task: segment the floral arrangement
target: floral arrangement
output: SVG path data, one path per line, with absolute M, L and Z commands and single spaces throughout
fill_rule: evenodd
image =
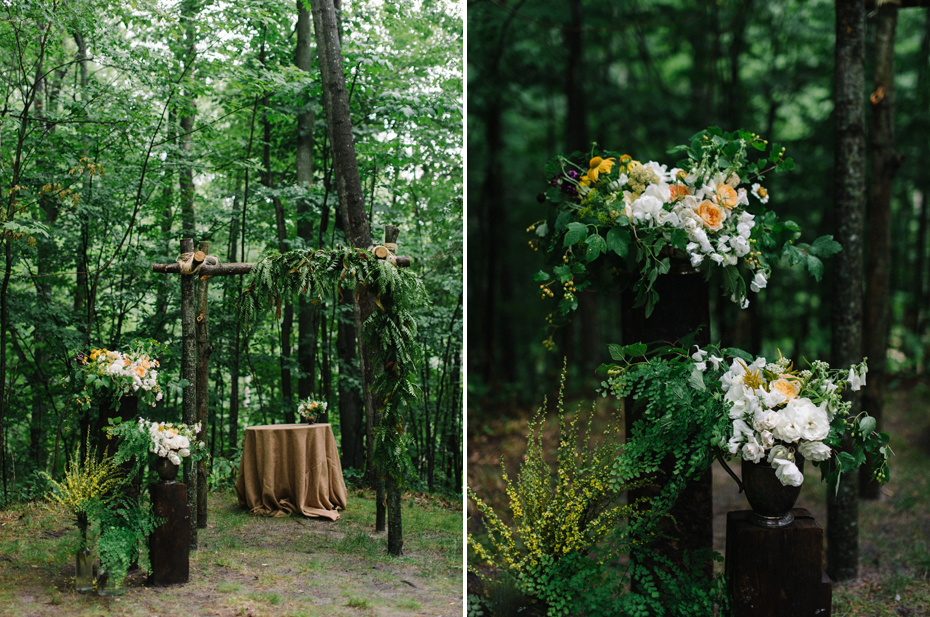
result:
M 181 465 L 181 459 L 191 457 L 193 463 L 207 455 L 205 443 L 196 440 L 196 435 L 202 430 L 199 423 L 192 426 L 180 423 L 162 422 L 153 422 L 140 417 L 137 422 L 119 422 L 107 429 L 108 437 L 119 439 L 119 450 L 114 458 L 117 464 L 134 459 L 139 471 L 147 462 L 147 454 L 152 453 L 161 458 L 166 458 L 176 465 Z
M 314 421 L 318 414 L 325 412 L 328 406 L 328 402 L 318 401 L 308 398 L 308 399 L 299 403 L 297 410 L 300 417 Z
M 721 270 L 724 293 L 743 308 L 748 307 L 748 291 L 757 292 L 767 285 L 773 264 L 785 256 L 792 265 L 802 262 L 818 281 L 824 268 L 820 259 L 840 251 L 840 245 L 825 235 L 810 245 L 796 243 L 801 228 L 791 221 L 779 221 L 775 213 L 764 208 L 771 196 L 762 183 L 767 172 L 793 170 L 793 160 L 785 157 L 785 149 L 744 130 L 728 133 L 712 127 L 693 136 L 689 143 L 668 151 L 688 155 L 673 167 L 654 161 L 641 163 L 628 154 L 594 150 L 584 155 L 558 156 L 546 168 L 550 189 L 539 199 L 552 205 L 548 217 L 528 228 L 536 237 L 529 245 L 544 252 L 554 268 L 536 274 L 543 298 L 556 296 L 552 289 L 561 286 L 560 313 L 563 317 L 577 307 L 576 292 L 589 286 L 616 283 L 632 284 L 636 294 L 636 306 L 644 306 L 648 317 L 659 298 L 653 286 L 657 277 L 672 270 L 673 258 L 710 276 L 711 270 Z M 751 160 L 751 153 L 759 155 L 758 160 Z
M 664 398 L 701 402 L 688 412 L 697 420 L 698 431 L 709 452 L 722 458 L 740 457 L 751 462 L 766 462 L 775 467 L 777 477 L 783 485 L 800 486 L 804 479 L 796 464 L 796 456 L 802 456 L 820 469 L 831 490 L 837 490 L 841 474 L 862 466 L 870 453 L 873 477 L 884 484 L 889 478 L 888 459 L 892 453 L 887 433 L 876 433 L 876 421 L 864 411 L 853 417 L 850 413 L 851 403 L 843 400 L 842 393 L 848 387 L 856 392 L 866 383 L 867 367 L 865 360 L 848 369 L 832 369 L 826 362 L 814 361 L 808 369 L 797 370 L 789 359 L 781 357 L 773 363 L 762 357 L 754 358 L 741 350 L 711 346 L 691 352 L 681 347 L 662 347 L 646 354 L 646 345 L 640 343 L 624 347 L 611 346 L 612 357 L 623 363 L 606 366 L 609 378 L 604 387 L 619 396 L 629 396 L 645 402 L 651 413 L 660 414 L 666 409 Z M 664 428 L 644 426 L 639 428 L 654 440 L 671 439 L 682 440 L 682 435 L 659 435 Z
M 775 468 L 777 477 L 783 485 L 800 486 L 804 479 L 796 464 L 796 454 L 818 465 L 832 459 L 837 474 L 856 468 L 865 462 L 865 453 L 870 451 L 878 454 L 873 476 L 880 482 L 887 481 L 888 435 L 875 433 L 876 420 L 863 411 L 855 417 L 849 417 L 850 403 L 842 400 L 842 393 L 847 385 L 856 392 L 866 383 L 867 365 L 865 360 L 847 370 L 832 369 L 826 362 L 815 360 L 809 369 L 797 371 L 789 359 L 781 357 L 773 363 L 760 356 L 751 362 L 738 357 L 718 379 L 731 422 L 727 443 L 719 442 L 728 455 L 754 462 L 766 461 Z M 724 360 L 708 351 L 698 349 L 692 356 L 697 371 L 707 371 L 707 364 L 718 364 Z M 841 450 L 841 441 L 847 433 L 853 438 L 854 450 L 851 454 Z M 822 466 L 825 474 L 831 473 L 831 466 Z
M 150 422 L 140 418 L 139 421 L 141 430 L 146 430 L 151 440 L 149 451 L 163 458 L 168 458 L 174 465 L 180 465 L 182 459 L 191 456 L 192 443 L 205 448 L 203 443 L 196 442 L 196 436 L 201 430 L 200 422 L 192 426 L 180 424 L 161 422 Z
M 128 352 L 113 351 L 105 349 L 92 349 L 88 355 L 81 353 L 75 354 L 75 369 L 70 378 L 65 378 L 65 382 L 70 381 L 75 394 L 75 401 L 81 408 L 89 409 L 95 398 L 94 394 L 107 395 L 116 398 L 126 395 L 135 395 L 145 404 L 153 407 L 163 399 L 165 387 L 182 388 L 188 384 L 186 380 L 166 380 L 157 370 L 160 365 L 155 356 L 167 353 L 167 345 L 154 340 L 137 340 L 132 343 Z

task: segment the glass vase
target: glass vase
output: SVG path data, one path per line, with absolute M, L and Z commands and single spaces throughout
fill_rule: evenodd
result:
M 94 554 L 89 548 L 85 547 L 84 549 L 77 551 L 76 556 L 75 589 L 78 593 L 85 593 L 92 592 L 94 588 Z
M 125 575 L 116 577 L 110 576 L 106 571 L 102 571 L 98 579 L 98 583 L 97 592 L 98 596 L 117 596 L 124 595 L 127 591 L 125 584 Z

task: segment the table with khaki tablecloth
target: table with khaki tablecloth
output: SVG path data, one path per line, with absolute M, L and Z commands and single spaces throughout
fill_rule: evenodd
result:
M 336 520 L 339 516 L 337 509 L 346 509 L 347 493 L 335 441 L 330 424 L 285 424 L 247 427 L 236 488 L 240 506 L 248 508 L 251 513 L 278 517 L 296 513 L 311 517 L 322 517 Z

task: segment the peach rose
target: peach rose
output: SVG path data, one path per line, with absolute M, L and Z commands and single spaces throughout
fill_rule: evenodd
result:
M 717 200 L 719 204 L 724 206 L 729 209 L 733 208 L 738 202 L 738 195 L 736 190 L 732 187 L 726 184 L 717 184 L 716 191 Z
M 725 211 L 718 205 L 708 200 L 704 200 L 698 206 L 695 212 L 700 218 L 705 226 L 712 231 L 718 231 L 722 228 L 722 224 L 726 217 Z
M 670 201 L 674 202 L 684 198 L 686 196 L 691 194 L 689 187 L 684 184 L 675 183 L 670 185 Z
M 788 375 L 780 375 L 778 379 L 774 380 L 769 385 L 770 390 L 776 390 L 784 394 L 789 401 L 798 396 L 801 387 L 795 382 L 793 377 Z

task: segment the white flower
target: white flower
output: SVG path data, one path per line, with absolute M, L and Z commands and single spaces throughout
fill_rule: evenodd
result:
M 696 268 L 702 263 L 704 258 L 703 255 L 696 253 L 690 253 L 690 259 L 692 267 Z
M 802 456 L 809 460 L 817 462 L 827 460 L 832 456 L 832 449 L 821 441 L 801 441 L 798 445 L 798 450 Z
M 800 434 L 800 437 L 809 441 L 819 441 L 827 437 L 829 433 L 830 426 L 825 403 L 818 407 L 813 404 L 809 399 L 803 398 L 791 400 L 786 408 L 793 406 L 797 407 L 796 419 Z
M 767 460 L 770 463 L 777 459 L 787 460 L 793 463 L 794 459 L 794 455 L 791 450 L 782 444 L 779 444 L 772 447 L 768 455 Z
M 790 443 L 796 442 L 800 437 L 800 428 L 795 414 L 788 411 L 788 407 L 779 413 L 779 421 L 773 432 L 779 440 Z
M 754 424 L 757 430 L 764 431 L 774 431 L 780 420 L 779 412 L 769 409 L 767 410 L 761 410 L 756 413 Z
M 763 273 L 757 272 L 754 277 L 750 285 L 750 289 L 754 292 L 758 293 L 759 291 L 767 286 L 767 279 Z
M 751 188 L 752 193 L 755 197 L 759 199 L 761 203 L 765 204 L 769 202 L 769 197 L 767 191 L 758 183 L 754 183 Z
M 706 371 L 706 363 L 704 362 L 697 362 L 696 364 L 695 362 L 695 366 L 699 371 L 703 372 Z
M 745 460 L 751 461 L 755 463 L 760 461 L 765 455 L 765 450 L 756 440 L 754 436 L 750 436 L 746 443 L 742 449 L 742 458 Z
M 662 201 L 658 198 L 652 195 L 643 195 L 631 204 L 633 217 L 638 222 L 649 222 L 652 227 L 657 221 L 661 212 L 663 212 Z
M 186 448 L 183 448 L 178 451 L 178 455 L 183 458 L 185 458 L 190 456 L 190 450 Z
M 761 399 L 765 407 L 770 408 L 774 408 L 787 402 L 787 396 L 782 392 L 776 389 L 772 389 L 770 392 L 762 391 Z
M 774 444 L 774 438 L 773 434 L 769 431 L 765 430 L 760 433 L 761 444 L 763 448 L 767 450 L 771 449 Z
M 720 357 L 717 357 L 713 355 L 709 355 L 711 356 L 707 360 L 712 363 L 714 371 L 715 370 L 717 370 L 719 365 L 724 359 Z
M 177 454 L 173 451 L 169 451 L 167 457 L 172 463 L 176 465 L 180 465 L 181 461 Z
M 847 380 L 850 384 L 853 391 L 857 391 L 861 389 L 862 386 L 866 385 L 866 378 L 867 368 L 864 368 L 862 372 L 857 374 L 853 368 L 850 368 Z
M 775 459 L 774 461 L 776 476 L 783 486 L 800 486 L 803 482 L 803 475 L 794 463 L 783 459 Z

